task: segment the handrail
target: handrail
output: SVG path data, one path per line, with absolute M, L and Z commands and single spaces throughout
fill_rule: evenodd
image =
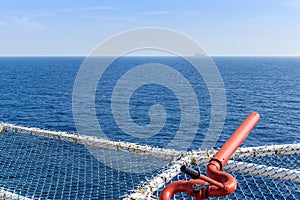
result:
M 233 176 L 225 172 L 221 171 L 223 167 L 234 153 L 237 149 L 242 143 L 260 119 L 259 113 L 253 112 L 246 119 L 232 135 L 222 147 L 215 155 L 210 161 L 208 165 L 206 170 L 208 177 L 201 174 L 194 170 L 182 166 L 182 171 L 187 171 L 187 174 L 193 175 L 198 173 L 198 177 L 193 177 L 201 179 L 192 179 L 188 181 L 177 181 L 170 184 L 162 191 L 160 196 L 160 200 L 170 200 L 174 194 L 181 192 L 185 192 L 189 195 L 195 197 L 196 200 L 202 200 L 209 197 L 219 197 L 228 195 L 235 191 L 237 186 L 237 182 Z

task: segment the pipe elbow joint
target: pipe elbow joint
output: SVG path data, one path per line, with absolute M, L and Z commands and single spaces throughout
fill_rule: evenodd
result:
M 224 186 L 225 187 L 221 188 L 214 186 L 210 186 L 208 194 L 209 197 L 219 197 L 228 195 L 232 193 L 236 190 L 237 186 L 237 182 L 235 178 L 232 175 L 222 171 L 219 171 L 219 167 L 218 167 L 215 165 L 210 163 L 207 167 L 207 175 L 213 179 L 223 184 Z
M 201 180 L 197 179 L 191 179 L 193 180 L 185 181 L 177 181 L 170 184 L 166 187 L 164 189 L 161 193 L 160 196 L 160 200 L 170 200 L 174 194 L 181 192 L 185 192 L 190 196 L 192 196 L 196 198 L 196 200 L 202 200 L 203 192 L 202 190 L 197 193 L 196 194 L 193 188 L 193 185 L 198 184 L 204 184 L 205 182 Z

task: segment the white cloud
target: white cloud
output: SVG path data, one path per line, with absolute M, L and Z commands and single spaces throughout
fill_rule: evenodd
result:
M 65 8 L 59 9 L 56 11 L 61 12 L 70 12 L 85 11 L 94 11 L 109 10 L 113 10 L 114 8 L 110 6 L 88 6 L 86 7 L 81 7 Z
M 170 11 L 150 11 L 152 12 L 147 12 L 139 13 L 142 15 L 172 15 L 177 13 Z
M 41 9 L 31 9 L 27 11 L 25 15 L 28 16 L 38 17 L 43 16 L 50 16 L 56 13 L 53 12 L 53 11 Z
M 22 17 L 14 16 L 12 19 L 12 21 L 14 24 L 22 26 L 28 28 L 44 28 L 44 26 L 36 21 L 32 20 L 30 20 L 30 19 L 26 17 Z
M 114 8 L 110 6 L 88 6 L 84 7 L 78 7 L 60 8 L 52 10 L 50 8 L 49 10 L 43 9 L 33 9 L 27 10 L 24 14 L 27 16 L 35 17 L 44 16 L 48 17 L 51 16 L 61 13 L 79 12 L 96 11 L 112 10 L 116 8 Z
M 29 19 L 28 17 L 12 16 L 13 17 L 9 17 L 5 20 L 0 20 L 0 26 L 18 27 L 21 27 L 29 29 L 41 29 L 45 28 L 45 26 L 41 24 L 34 20 Z

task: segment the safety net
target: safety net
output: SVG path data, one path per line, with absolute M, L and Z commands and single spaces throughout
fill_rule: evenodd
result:
M 199 170 L 203 173 L 210 158 L 215 154 L 216 150 L 186 152 L 140 145 L 126 142 L 119 142 L 62 132 L 44 130 L 37 128 L 24 127 L 5 123 L 0 123 L 0 199 L 128 199 L 158 199 L 161 191 L 167 184 L 179 180 L 186 180 L 190 178 L 180 172 L 180 168 L 183 164 Z M 245 147 L 239 148 L 223 169 L 233 175 L 238 181 L 237 189 L 233 194 L 218 199 L 298 199 L 300 195 L 300 143 L 293 144 L 265 146 L 257 147 Z M 101 163 L 86 148 L 86 144 L 98 150 L 98 154 L 103 157 Z M 175 194 L 174 199 L 193 199 L 184 193 Z M 135 154 L 131 158 L 129 163 L 127 154 Z M 134 169 L 140 170 L 125 170 L 124 167 Z M 162 168 L 161 163 L 168 163 Z M 143 163 L 143 168 L 137 163 Z

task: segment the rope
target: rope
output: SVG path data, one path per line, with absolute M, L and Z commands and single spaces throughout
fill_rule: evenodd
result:
M 45 130 L 37 128 L 20 126 L 14 125 L 15 124 L 2 123 L 0 126 L 0 133 L 7 132 L 17 133 L 21 134 L 25 134 L 33 136 L 45 137 L 46 138 L 87 145 L 101 148 L 112 149 L 127 152 L 146 155 L 158 158 L 162 158 L 171 161 L 179 157 L 184 155 L 188 155 L 195 159 L 199 159 L 203 161 L 208 160 L 218 151 L 216 150 L 208 150 L 187 152 L 170 149 L 159 148 L 145 145 L 141 145 L 134 143 L 117 141 L 113 141 L 101 138 L 94 137 L 85 135 L 77 135 L 73 133 L 62 132 Z M 233 158 L 256 157 L 266 156 L 281 155 L 287 155 L 296 154 L 300 152 L 300 143 L 296 143 L 294 144 L 276 145 L 253 147 L 239 148 L 234 155 Z
M 274 145 L 265 146 L 253 147 L 239 148 L 234 155 L 233 158 L 237 158 L 254 157 L 273 156 L 282 155 L 286 155 L 299 154 L 300 152 L 300 143 L 296 143 L 294 144 Z
M 168 160 L 172 160 L 177 157 L 184 153 L 184 152 L 171 149 L 167 149 L 154 147 L 145 145 L 141 145 L 134 143 L 117 141 L 113 141 L 101 138 L 94 137 L 85 135 L 77 135 L 73 133 L 62 132 L 45 130 L 37 128 L 28 127 L 13 125 L 15 124 L 2 123 L 2 127 L 3 131 L 7 132 L 23 134 L 47 138 L 57 140 L 75 143 L 76 144 L 86 145 L 100 148 L 111 149 L 126 152 L 145 155 L 157 158 L 162 158 Z
M 165 170 L 145 182 L 129 194 L 124 197 L 125 200 L 142 199 L 150 199 L 155 192 L 164 186 L 180 173 L 180 166 L 194 164 L 205 166 L 213 155 L 217 152 L 216 150 L 194 151 L 188 152 L 159 148 L 127 142 L 118 142 L 100 138 L 93 137 L 85 135 L 78 135 L 70 133 L 45 130 L 38 128 L 19 126 L 13 124 L 3 123 L 0 126 L 0 133 L 8 132 L 24 134 L 69 142 L 82 145 L 87 145 L 101 148 L 110 149 L 155 157 L 169 160 L 170 163 Z M 291 181 L 296 183 L 300 183 L 300 171 L 283 168 L 244 162 L 230 160 L 224 168 L 227 170 L 265 177 Z M 294 143 L 296 144 L 276 145 L 239 148 L 233 156 L 234 159 L 247 158 L 284 155 L 300 154 L 300 143 Z M 2 189 L 0 193 L 8 196 L 8 192 L 1 193 Z
M 4 126 L 0 126 L 0 134 L 4 133 L 5 131 L 5 127 Z
M 293 144 L 273 145 L 264 146 L 252 147 L 242 147 L 238 148 L 234 155 L 233 154 L 232 158 L 239 158 L 260 157 L 271 156 L 286 155 L 299 154 L 300 152 L 300 143 L 297 143 Z M 205 157 L 210 158 L 214 156 L 217 152 L 217 150 L 205 150 L 203 151 L 193 151 L 189 154 L 194 154 L 192 155 L 196 158 L 203 158 Z
M 229 170 L 235 172 L 239 172 L 266 177 L 271 178 L 278 179 L 295 182 L 299 183 L 300 181 L 300 172 L 299 170 L 295 170 L 270 166 L 254 164 L 254 163 L 241 162 L 229 160 L 227 164 L 224 167 L 225 170 Z
M 31 200 L 35 198 L 28 198 L 21 195 L 16 194 L 12 192 L 7 191 L 2 188 L 0 188 L 0 199 L 3 200 Z

